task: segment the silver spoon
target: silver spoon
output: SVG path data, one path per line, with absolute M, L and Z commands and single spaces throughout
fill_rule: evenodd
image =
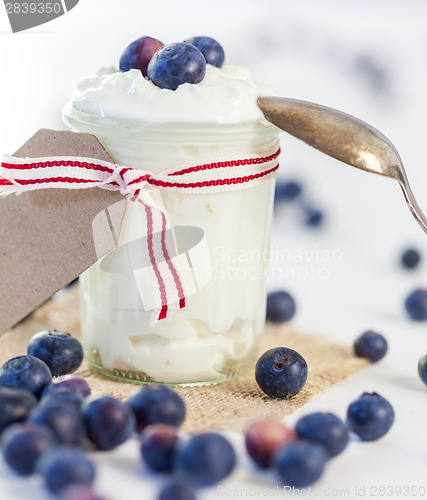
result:
M 278 97 L 260 97 L 257 102 L 267 120 L 297 138 L 328 155 L 357 168 L 397 180 L 403 192 L 407 204 L 412 214 L 427 234 L 427 219 L 415 199 L 408 181 L 400 156 L 390 141 L 380 132 L 368 124 L 352 116 L 331 108 L 308 102 L 294 99 Z

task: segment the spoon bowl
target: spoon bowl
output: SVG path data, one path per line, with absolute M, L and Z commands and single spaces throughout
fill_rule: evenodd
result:
M 266 119 L 281 129 L 322 152 L 345 163 L 365 171 L 395 179 L 399 183 L 410 211 L 427 234 L 427 219 L 415 199 L 408 181 L 402 160 L 392 143 L 380 132 L 370 125 L 350 115 L 332 108 L 309 102 L 294 99 L 279 97 L 258 97 L 258 104 Z

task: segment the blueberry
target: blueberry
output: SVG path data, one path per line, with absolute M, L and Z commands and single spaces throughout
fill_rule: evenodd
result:
M 266 319 L 271 322 L 278 323 L 288 321 L 294 316 L 296 308 L 295 302 L 291 295 L 287 291 L 279 290 L 281 291 L 272 292 L 268 294 L 267 299 Z
M 304 387 L 308 373 L 308 367 L 304 358 L 297 352 L 289 348 L 283 347 L 277 347 L 267 350 L 258 360 L 255 367 L 255 377 L 258 384 L 262 391 L 272 398 L 282 399 L 289 398 L 296 395 Z
M 42 476 L 45 486 L 50 493 L 57 494 L 67 487 L 74 484 L 92 484 L 95 477 L 95 469 L 92 462 L 83 451 L 75 449 L 63 448 L 59 447 L 44 454 L 37 463 L 36 470 Z
M 275 202 L 283 202 L 292 201 L 296 199 L 301 195 L 302 189 L 301 184 L 297 181 L 291 180 L 285 181 L 277 180 L 275 188 Z
M 157 86 L 164 89 L 176 90 L 181 85 L 185 83 L 197 84 L 204 78 L 206 69 L 206 62 L 202 53 L 194 46 L 185 42 L 179 42 L 164 46 L 153 56 L 148 65 L 147 72 L 148 78 Z
M 130 438 L 135 429 L 135 417 L 130 406 L 111 396 L 89 396 L 84 402 L 82 406 L 82 411 L 87 430 L 87 436 L 99 449 L 108 450 L 115 448 Z
M 307 207 L 304 209 L 305 215 L 305 224 L 309 227 L 313 227 L 311 228 L 317 227 L 323 224 L 324 220 L 324 213 L 320 210 L 314 207 L 309 206 L 311 207 Z
M 347 446 L 349 439 L 349 432 L 344 422 L 332 413 L 314 413 L 301 418 L 297 423 L 295 429 L 300 438 L 309 442 L 315 443 L 323 446 L 328 456 L 333 457 L 341 453 Z
M 219 68 L 223 65 L 225 57 L 224 51 L 222 47 L 215 39 L 205 36 L 196 36 L 184 41 L 198 48 L 205 58 L 207 64 L 210 64 Z
M 318 480 L 323 473 L 325 465 L 327 461 L 327 456 L 323 447 L 316 444 L 303 441 L 298 441 L 292 444 L 279 451 L 274 462 L 278 472 L 285 485 L 292 486 L 298 488 L 310 486 Z
M 37 357 L 46 363 L 54 377 L 71 373 L 79 368 L 83 359 L 83 350 L 79 341 L 69 333 L 52 330 L 38 332 L 30 339 L 27 350 L 27 354 Z
M 363 441 L 371 441 L 376 440 L 384 436 L 390 429 L 394 421 L 394 412 L 392 407 L 386 399 L 375 393 L 363 393 L 360 397 L 349 405 L 347 413 L 347 424 L 350 430 L 360 437 Z
M 141 436 L 141 454 L 146 464 L 153 470 L 159 472 L 171 471 L 173 466 L 174 457 L 178 442 L 178 436 L 176 427 L 163 424 L 153 424 L 145 428 Z
M 123 72 L 129 71 L 131 69 L 139 69 L 145 78 L 147 75 L 147 67 L 152 57 L 164 44 L 158 40 L 148 36 L 144 36 L 134 41 L 127 46 L 120 57 L 119 69 Z
M 424 383 L 425 384 L 427 385 L 427 353 L 426 355 L 422 357 L 419 361 L 418 366 L 418 372 L 421 379 Z
M 263 468 L 267 468 L 271 466 L 278 450 L 296 440 L 296 433 L 287 427 L 281 422 L 273 420 L 260 420 L 252 425 L 247 431 L 245 435 L 245 445 L 248 453 L 257 465 Z
M 219 482 L 228 476 L 234 468 L 236 459 L 234 449 L 227 439 L 217 433 L 207 432 L 192 437 L 177 450 L 175 466 L 178 476 L 184 480 L 195 486 L 210 486 Z
M 64 388 L 49 392 L 42 398 L 39 406 L 58 405 L 57 404 L 70 407 L 76 410 L 80 410 L 84 399 L 82 395 L 69 389 Z
M 33 408 L 37 405 L 38 401 L 36 397 L 27 390 L 5 387 L 0 386 L 0 435 L 10 424 L 23 421 L 27 418 Z
M 166 386 L 150 385 L 152 386 L 146 386 L 140 389 L 131 396 L 128 401 L 134 412 L 136 417 L 138 431 L 142 430 L 148 425 L 158 423 L 163 423 L 179 427 L 182 423 L 185 417 L 185 405 L 181 397 L 172 389 Z
M 383 358 L 386 354 L 388 349 L 388 345 L 386 339 L 380 334 L 373 331 L 366 331 L 359 336 L 354 343 L 354 351 L 357 357 L 365 358 L 372 362 L 376 362 Z
M 32 411 L 29 417 L 29 421 L 48 427 L 59 444 L 70 446 L 81 446 L 87 433 L 79 410 L 70 406 L 58 403 L 53 403 L 49 404 L 40 404 Z
M 23 423 L 21 424 L 13 424 L 2 434 L 1 443 L 4 458 L 7 464 L 17 473 L 23 475 L 29 475 L 34 472 L 36 463 L 43 453 L 55 445 L 55 440 L 48 428 L 31 423 Z
M 72 484 L 61 490 L 60 495 L 60 500 L 106 500 L 105 497 L 98 495 L 91 484 L 79 483 L 75 483 L 77 484 Z
M 5 386 L 15 388 L 25 389 L 33 393 L 36 397 L 40 397 L 42 391 L 47 384 L 51 382 L 52 376 L 49 368 L 43 361 L 30 355 L 25 356 L 18 356 L 7 361 L 0 369 L 0 386 Z
M 409 295 L 407 297 L 405 301 L 405 307 L 407 312 L 412 320 L 421 321 L 427 320 L 427 289 L 416 289 Z
M 409 269 L 413 269 L 417 267 L 420 262 L 421 258 L 420 254 L 417 250 L 413 248 L 409 248 L 402 253 L 401 258 L 401 265 L 406 268 Z
M 158 500 L 196 500 L 196 496 L 194 490 L 188 485 L 178 480 L 174 479 L 165 485 L 161 490 L 158 497 Z
M 42 393 L 42 397 L 43 399 L 46 395 L 59 390 L 67 389 L 80 394 L 83 398 L 91 394 L 91 389 L 86 380 L 81 377 L 74 375 L 62 375 L 64 376 L 57 377 L 50 383 L 45 387 Z

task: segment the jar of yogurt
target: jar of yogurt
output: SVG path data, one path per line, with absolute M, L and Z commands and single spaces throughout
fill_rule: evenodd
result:
M 133 382 L 202 385 L 216 383 L 235 377 L 253 365 L 258 353 L 257 346 L 264 329 L 266 294 L 265 279 L 274 194 L 274 178 L 268 178 L 244 189 L 205 193 L 180 193 L 160 188 L 151 193 L 168 214 L 172 228 L 197 228 L 203 236 L 205 255 L 192 269 L 203 284 L 186 299 L 186 306 L 167 318 L 152 324 L 152 311 L 142 307 L 138 274 L 122 268 L 123 253 L 115 250 L 88 269 L 81 278 L 82 336 L 87 358 L 93 367 L 108 375 Z M 75 130 L 95 134 L 116 163 L 156 174 L 179 166 L 255 156 L 267 157 L 278 151 L 278 129 L 266 122 L 256 103 L 258 95 L 272 95 L 273 91 L 268 87 L 254 82 L 245 68 L 227 65 L 221 69 L 208 65 L 205 78 L 197 85 L 184 84 L 174 91 L 157 88 L 136 70 L 121 73 L 111 69 L 82 81 L 79 85 L 72 103 L 64 109 L 64 121 Z M 142 205 L 126 200 L 126 210 L 117 249 L 138 240 L 141 235 Z

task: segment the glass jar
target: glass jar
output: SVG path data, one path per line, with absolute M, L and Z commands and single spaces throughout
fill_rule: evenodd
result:
M 150 326 L 151 312 L 142 308 L 135 275 L 128 272 L 106 272 L 102 258 L 81 276 L 82 336 L 87 358 L 92 366 L 110 376 L 134 382 L 179 385 L 204 385 L 221 382 L 238 375 L 253 365 L 258 353 L 257 344 L 265 323 L 266 286 L 265 278 L 273 209 L 274 178 L 242 190 L 207 194 L 183 194 L 160 189 L 155 196 L 160 197 L 169 215 L 172 226 L 190 226 L 203 229 L 211 262 L 204 266 L 212 274 L 207 284 L 188 297 L 186 307 Z M 193 162 L 200 164 L 219 158 L 229 159 L 254 154 L 269 154 L 279 148 L 278 129 L 265 122 L 258 122 L 230 125 L 184 123 L 155 125 L 94 116 L 71 107 L 64 109 L 64 121 L 75 130 L 94 134 L 114 160 L 119 164 L 156 173 Z M 126 200 L 126 210 L 119 241 L 119 247 L 138 238 L 140 234 L 142 205 Z M 108 255 L 109 263 L 122 257 L 114 250 Z

